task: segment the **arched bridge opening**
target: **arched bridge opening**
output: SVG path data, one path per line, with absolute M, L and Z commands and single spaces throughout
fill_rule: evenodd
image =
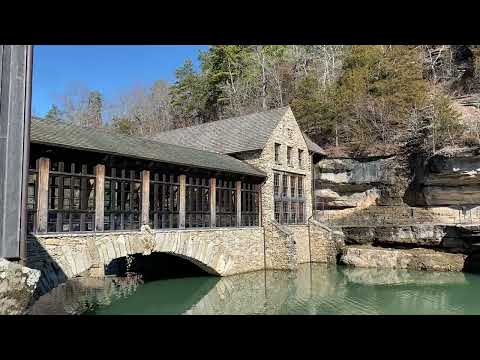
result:
M 148 255 L 139 254 L 135 254 L 115 259 L 105 266 L 105 275 L 110 275 L 125 276 L 129 274 L 136 274 L 141 275 L 144 281 L 148 281 L 191 277 L 208 276 L 220 276 L 216 271 L 195 259 L 172 253 L 155 252 Z

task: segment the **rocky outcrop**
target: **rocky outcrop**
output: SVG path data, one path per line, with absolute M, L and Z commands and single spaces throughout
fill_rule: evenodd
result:
M 466 148 L 452 156 L 445 154 L 439 154 L 433 157 L 427 162 L 424 174 L 415 181 L 418 181 L 423 195 L 423 203 L 418 205 L 437 206 L 449 206 L 453 205 L 457 206 L 480 205 L 480 156 L 479 149 Z
M 394 156 L 383 158 L 368 158 L 361 161 L 346 158 L 324 159 L 317 163 L 314 168 L 315 178 L 315 193 L 318 204 L 324 204 L 317 206 L 317 210 L 330 209 L 365 208 L 377 204 L 397 204 L 402 202 L 399 188 L 406 188 L 407 184 L 403 179 L 402 168 L 398 166 L 399 158 Z
M 381 248 L 369 246 L 348 246 L 344 248 L 340 261 L 341 264 L 350 265 L 358 267 L 371 268 L 403 269 L 412 270 L 445 271 L 462 271 L 465 263 L 466 255 L 460 254 L 454 254 L 427 249 L 418 248 L 414 249 L 403 250 L 387 248 Z
M 5 315 L 15 315 L 24 313 L 30 303 L 40 277 L 40 271 L 28 268 L 16 263 L 11 262 L 4 259 L 0 258 L 0 314 Z

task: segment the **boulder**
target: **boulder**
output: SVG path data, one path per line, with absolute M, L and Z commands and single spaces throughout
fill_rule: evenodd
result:
M 5 315 L 11 315 L 24 314 L 30 303 L 38 282 L 40 278 L 41 272 L 38 270 L 31 269 L 9 261 L 5 259 L 0 258 L 0 314 Z
M 460 254 L 454 254 L 431 250 L 418 248 L 406 250 L 401 250 L 389 248 L 381 248 L 369 246 L 346 246 L 343 251 L 340 261 L 341 264 L 350 265 L 358 267 L 371 268 L 401 269 L 416 270 L 443 271 L 462 271 L 465 263 L 466 255 Z

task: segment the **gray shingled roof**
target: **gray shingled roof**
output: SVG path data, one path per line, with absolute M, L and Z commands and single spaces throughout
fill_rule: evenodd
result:
M 216 152 L 222 154 L 230 154 L 248 151 L 263 149 L 272 132 L 289 109 L 288 106 L 271 110 L 215 121 L 194 126 L 167 131 L 156 134 L 152 139 L 171 144 L 180 144 L 197 149 Z M 316 144 L 306 137 L 305 139 L 309 150 L 318 153 L 323 153 L 323 150 Z
M 184 165 L 199 168 L 218 170 L 227 172 L 265 177 L 263 172 L 241 161 L 229 156 L 206 151 L 202 151 L 186 147 L 164 143 L 143 138 L 119 135 L 107 130 L 82 127 L 55 121 L 37 120 L 32 118 L 31 131 L 31 143 L 53 145 L 67 148 L 105 153 L 180 165 Z
M 326 155 L 325 151 L 318 145 L 311 140 L 304 132 L 303 134 L 304 138 L 307 145 L 307 148 L 312 152 L 322 155 Z
M 288 106 L 277 109 L 245 115 L 207 123 L 185 128 L 162 132 L 154 136 L 153 139 L 164 142 L 174 144 L 180 144 L 197 149 L 217 152 L 223 154 L 230 154 L 247 151 L 263 149 L 273 130 L 288 110 Z

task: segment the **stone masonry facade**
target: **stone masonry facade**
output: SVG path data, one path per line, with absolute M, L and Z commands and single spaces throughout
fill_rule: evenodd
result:
M 289 109 L 273 131 L 263 150 L 243 153 L 236 157 L 265 172 L 267 176 L 261 188 L 262 195 L 261 202 L 261 216 L 262 223 L 266 228 L 266 240 L 267 268 L 291 268 L 292 264 L 288 265 L 283 259 L 290 258 L 290 262 L 301 263 L 310 261 L 308 243 L 309 239 L 308 230 L 308 220 L 312 214 L 312 165 L 305 139 L 291 110 Z M 274 171 L 286 172 L 295 175 L 305 175 L 304 181 L 305 215 L 305 225 L 281 225 L 282 231 L 286 233 L 292 243 L 287 246 L 268 237 L 276 231 L 269 231 L 270 224 L 274 219 Z M 287 165 L 287 147 L 292 147 L 292 165 Z M 279 163 L 275 162 L 275 144 L 280 144 Z M 298 150 L 303 150 L 303 165 L 300 169 L 298 161 Z M 269 258 L 269 254 L 276 254 L 277 258 Z M 287 187 L 290 189 L 290 182 Z M 278 255 L 283 252 L 283 256 Z

